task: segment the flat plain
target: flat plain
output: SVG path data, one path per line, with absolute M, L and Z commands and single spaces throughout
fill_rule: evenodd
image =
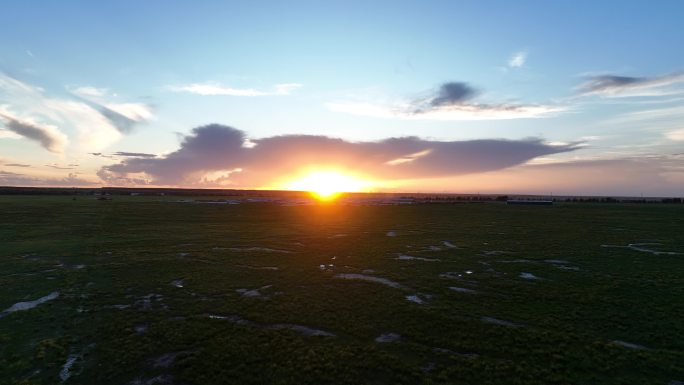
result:
M 285 205 L 274 202 L 207 203 L 198 199 L 182 201 L 173 197 L 115 197 L 107 202 L 88 197 L 45 196 L 1 196 L 0 209 L 0 384 L 635 384 L 682 384 L 684 375 L 684 205 L 562 203 L 551 206 L 510 206 L 502 203 L 389 205 L 333 204 Z

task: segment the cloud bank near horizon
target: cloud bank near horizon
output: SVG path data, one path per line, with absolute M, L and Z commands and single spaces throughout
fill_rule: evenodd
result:
M 148 185 L 181 186 L 212 184 L 240 187 L 260 187 L 271 184 L 277 179 L 309 169 L 333 169 L 363 175 L 372 180 L 399 180 L 449 176 L 498 170 L 518 165 L 540 156 L 572 151 L 579 149 L 580 143 L 557 145 L 548 144 L 537 138 L 518 140 L 493 139 L 460 141 L 434 141 L 413 137 L 390 138 L 375 142 L 353 142 L 325 136 L 303 135 L 287 135 L 248 140 L 244 132 L 231 127 L 217 124 L 211 124 L 193 129 L 184 139 L 179 149 L 162 157 L 153 158 L 145 157 L 128 158 L 116 164 L 102 167 L 98 173 L 101 179 L 107 183 L 118 185 Z

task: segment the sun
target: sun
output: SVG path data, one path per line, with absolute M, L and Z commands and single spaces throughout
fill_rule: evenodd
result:
M 320 200 L 326 201 L 335 199 L 340 193 L 349 192 L 361 192 L 366 191 L 370 187 L 371 183 L 360 178 L 350 175 L 341 173 L 337 171 L 313 171 L 305 174 L 298 178 L 287 183 L 286 188 L 290 190 L 306 191 L 310 192 L 316 198 Z

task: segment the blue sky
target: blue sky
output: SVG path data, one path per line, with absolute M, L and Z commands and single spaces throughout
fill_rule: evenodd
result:
M 539 1 L 273 2 L 150 1 L 146 2 L 17 1 L 2 4 L 4 22 L 0 26 L 0 184 L 63 185 L 156 185 L 223 187 L 278 187 L 277 181 L 315 166 L 336 167 L 382 181 L 376 189 L 469 192 L 508 192 L 631 195 L 684 195 L 684 124 L 684 56 L 683 3 L 672 1 L 543 2 Z M 349 150 L 365 161 L 322 160 L 316 148 L 297 147 L 295 154 L 272 149 L 282 157 L 303 159 L 289 169 L 270 170 L 268 165 L 254 160 L 226 158 L 224 164 L 203 161 L 203 149 L 197 149 L 182 166 L 168 158 L 175 153 L 190 154 L 184 146 L 201 135 L 216 135 L 217 130 L 196 130 L 211 123 L 233 127 L 249 138 L 244 147 L 281 135 L 295 143 L 302 134 L 342 139 Z M 478 140 L 497 140 L 508 146 L 532 140 L 542 140 L 549 148 L 499 162 L 498 152 L 473 155 L 467 162 L 497 165 L 475 170 L 442 164 L 456 159 L 438 152 L 436 142 L 468 144 Z M 397 159 L 382 158 L 384 153 L 354 152 L 360 147 L 400 154 L 371 144 L 402 137 L 420 137 L 423 154 L 387 171 L 383 165 Z M 169 180 L 165 166 L 184 171 L 179 178 Z M 148 154 L 146 164 L 138 157 L 116 153 Z M 398 170 L 410 166 L 422 173 Z M 434 175 L 424 170 L 444 170 Z M 206 176 L 222 174 L 220 180 Z

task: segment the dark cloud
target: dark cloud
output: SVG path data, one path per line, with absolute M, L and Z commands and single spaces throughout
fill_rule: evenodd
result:
M 44 166 L 48 167 L 61 170 L 69 170 L 74 168 L 72 167 L 68 167 L 60 166 L 55 164 L 49 165 L 51 164 L 47 164 Z
M 5 178 L 21 176 L 22 174 L 15 173 L 2 170 L 0 170 L 0 178 Z
M 446 106 L 458 104 L 461 104 L 474 97 L 477 93 L 474 89 L 467 84 L 462 82 L 449 82 L 441 85 L 438 92 L 437 96 L 432 99 L 429 104 L 434 107 Z
M 5 164 L 5 166 L 12 167 L 19 167 L 26 168 L 31 167 L 31 165 L 25 164 L 11 163 L 7 163 L 9 164 Z
M 199 183 L 208 172 L 240 170 L 231 174 L 229 179 L 238 187 L 259 187 L 307 168 L 325 169 L 330 168 L 365 174 L 374 179 L 387 180 L 412 179 L 475 173 L 497 170 L 520 164 L 539 156 L 576 150 L 577 144 L 555 146 L 547 144 L 538 139 L 516 140 L 478 140 L 445 142 L 425 140 L 415 137 L 391 138 L 376 142 L 354 142 L 323 136 L 301 135 L 285 135 L 252 140 L 253 146 L 247 146 L 246 136 L 242 131 L 226 126 L 214 124 L 196 128 L 186 137 L 177 151 L 160 158 L 131 158 L 116 164 L 103 167 L 98 174 L 105 182 L 114 184 L 147 183 L 161 185 L 187 185 Z
M 0 111 L 0 117 L 4 122 L 4 126 L 9 130 L 25 138 L 38 142 L 41 146 L 50 151 L 58 153 L 63 152 L 65 146 L 67 142 L 67 137 L 54 126 L 44 125 L 21 120 L 9 114 Z
M 90 152 L 89 154 L 93 155 L 94 156 L 106 158 L 112 159 L 114 158 L 113 156 L 104 154 L 100 152 Z
M 467 120 L 528 118 L 541 116 L 562 110 L 563 108 L 540 105 L 528 105 L 512 103 L 477 103 L 473 99 L 478 95 L 478 91 L 465 82 L 446 82 L 433 91 L 431 95 L 425 98 L 413 101 L 404 106 L 390 107 L 374 106 L 370 109 L 366 106 L 356 106 L 352 104 L 337 103 L 329 104 L 332 109 L 344 112 L 348 112 L 362 115 L 371 113 L 377 115 L 394 116 L 407 119 Z
M 112 154 L 113 156 L 128 157 L 153 158 L 157 156 L 154 154 L 145 153 L 127 152 L 116 152 Z M 98 153 L 96 154 L 100 155 L 102 154 Z
M 653 77 L 633 77 L 610 75 L 602 75 L 590 77 L 584 83 L 579 86 L 579 89 L 582 94 L 589 95 L 594 94 L 619 96 L 623 95 L 628 96 L 642 96 L 658 94 L 655 90 L 676 83 L 684 81 L 684 72 L 675 73 Z
M 158 155 L 146 153 L 128 152 L 117 152 L 110 154 L 106 154 L 99 152 L 92 152 L 88 154 L 100 157 L 106 158 L 113 159 L 117 157 L 124 157 L 147 158 L 154 158 Z

